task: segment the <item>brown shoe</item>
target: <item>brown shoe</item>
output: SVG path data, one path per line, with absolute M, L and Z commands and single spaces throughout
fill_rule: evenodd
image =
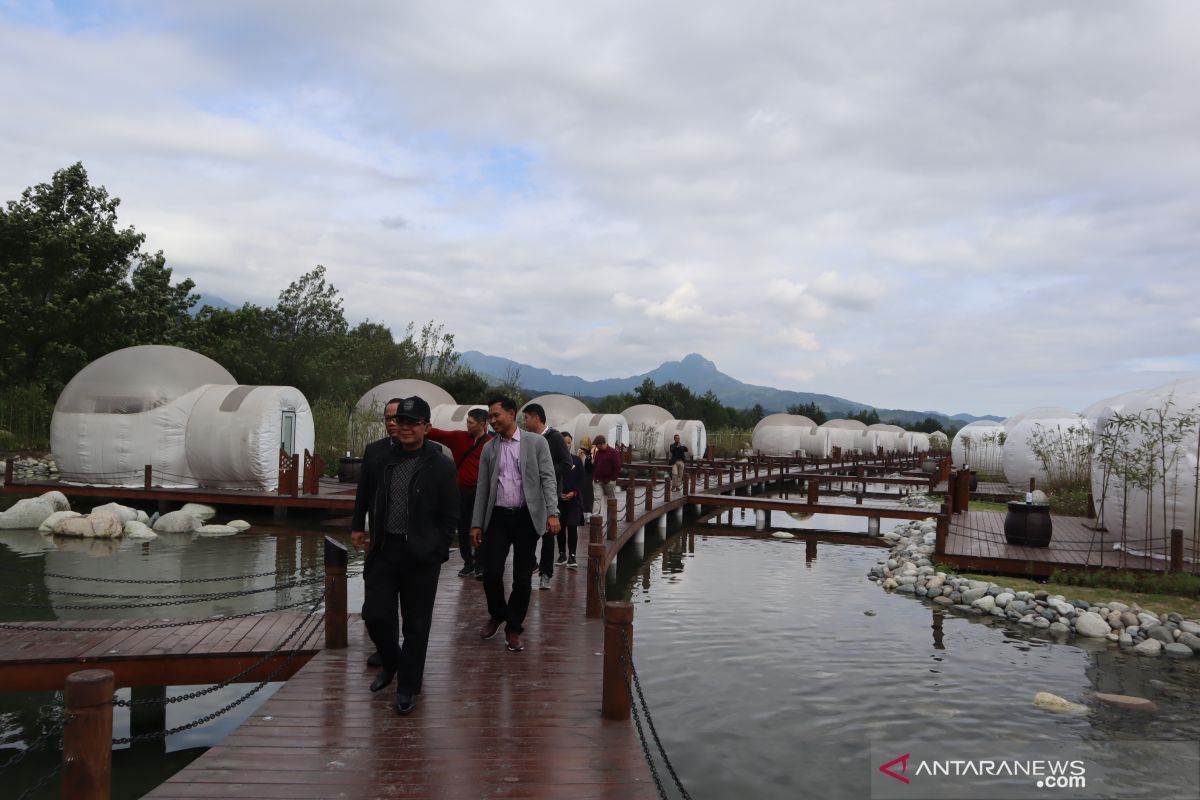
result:
M 496 634 L 503 621 L 489 618 L 489 619 L 480 630 L 479 634 L 482 639 L 486 640 L 494 637 Z
M 523 651 L 524 648 L 520 640 L 520 635 L 514 632 L 506 632 L 505 638 L 506 640 L 506 650 L 513 652 L 518 652 Z

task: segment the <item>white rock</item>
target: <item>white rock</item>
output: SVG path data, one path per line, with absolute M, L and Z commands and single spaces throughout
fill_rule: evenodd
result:
M 247 521 L 238 519 L 239 520 L 233 520 L 227 523 L 228 526 L 236 529 L 239 531 L 243 531 L 253 527 Z
M 217 512 L 215 508 L 207 505 L 195 503 L 187 503 L 179 510 L 192 515 L 205 522 L 215 516 Z
M 0 514 L 0 529 L 38 529 L 45 520 L 58 509 L 52 502 L 42 497 L 36 498 L 26 498 L 19 500 L 11 507 Z
M 104 505 L 94 507 L 91 512 L 102 511 L 111 513 L 115 515 L 121 520 L 122 524 L 138 519 L 138 510 L 112 502 Z
M 124 531 L 124 525 L 118 517 L 110 512 L 97 511 L 88 515 L 64 520 L 56 527 L 55 532 L 61 535 L 88 538 L 110 539 L 120 537 Z
M 1134 651 L 1140 655 L 1154 656 L 1162 654 L 1163 644 L 1159 641 L 1155 639 L 1147 639 L 1134 647 Z
M 124 532 L 126 537 L 132 540 L 150 540 L 158 538 L 156 533 L 143 523 L 135 520 L 124 523 Z
M 995 604 L 997 607 L 1004 608 L 1014 599 L 1014 594 L 1007 592 L 1003 592 L 995 597 Z
M 238 529 L 230 526 L 222 525 L 205 525 L 198 527 L 195 531 L 196 534 L 202 536 L 213 537 L 234 535 L 238 533 Z
M 1062 600 L 1048 600 L 1048 604 L 1061 616 L 1066 617 L 1071 617 L 1075 615 L 1077 609 L 1072 605 Z
M 154 522 L 153 529 L 159 533 L 189 533 L 200 527 L 200 521 L 192 514 L 181 511 L 174 511 L 161 516 Z
M 1059 713 L 1074 713 L 1085 712 L 1089 709 L 1086 706 L 1068 701 L 1061 697 L 1047 692 L 1038 692 L 1035 696 L 1033 701 L 1034 705 L 1044 710 Z
M 148 514 L 144 511 L 139 509 L 137 512 L 137 516 L 136 521 L 148 526 L 150 525 L 150 518 Z
M 54 533 L 55 526 L 60 522 L 66 519 L 76 518 L 82 516 L 80 513 L 72 511 L 55 511 L 39 526 L 39 532 L 44 533 Z
M 796 538 L 794 534 L 783 531 L 776 531 L 771 534 L 772 538 L 783 539 L 792 539 Z M 248 523 L 243 523 L 247 527 L 249 527 Z M 228 527 L 236 527 L 231 525 Z M 238 528 L 243 530 L 245 528 Z
M 979 608 L 986 612 L 990 612 L 996 607 L 996 599 L 988 594 L 975 600 L 970 604 L 974 607 Z
M 1185 633 L 1189 633 L 1195 635 L 1200 635 L 1200 623 L 1185 620 L 1184 622 L 1180 623 L 1180 630 Z
M 1161 623 L 1158 616 L 1150 612 L 1141 611 L 1136 614 L 1140 622 L 1140 627 L 1145 628 L 1153 627 L 1153 626 Z
M 1086 637 L 1101 638 L 1105 637 L 1111 632 L 1111 628 L 1106 620 L 1095 613 L 1091 611 L 1085 611 L 1076 618 L 1075 623 L 1076 632 L 1081 635 Z
M 55 511 L 63 511 L 70 510 L 70 504 L 68 499 L 61 491 L 53 490 L 42 494 L 39 498 L 49 502 L 53 506 Z

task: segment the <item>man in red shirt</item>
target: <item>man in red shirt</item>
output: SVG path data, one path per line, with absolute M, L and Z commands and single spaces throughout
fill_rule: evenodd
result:
M 457 574 L 461 577 L 474 577 L 481 580 L 484 574 L 482 561 L 472 547 L 470 531 L 478 478 L 480 454 L 488 438 L 487 409 L 473 408 L 467 412 L 466 430 L 445 430 L 430 428 L 426 438 L 448 447 L 457 466 L 457 481 L 460 501 L 458 533 L 459 549 L 465 565 Z
M 596 499 L 600 502 L 600 512 L 603 516 L 606 512 L 606 500 L 615 497 L 615 481 L 619 478 L 622 467 L 621 455 L 616 449 L 608 445 L 605 436 L 597 435 L 593 441 L 595 448 L 594 459 L 593 480 L 599 484 L 601 491 Z

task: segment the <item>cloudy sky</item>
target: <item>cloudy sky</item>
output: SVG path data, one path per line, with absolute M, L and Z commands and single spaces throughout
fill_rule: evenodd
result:
M 1102 397 L 1200 372 L 1200 4 L 1185 2 L 745 2 L 245 2 L 0 2 L 0 199 L 8 200 L 77 160 L 121 202 L 121 223 L 135 225 L 200 292 L 236 301 L 273 302 L 281 288 L 317 263 L 326 265 L 352 320 L 371 318 L 401 330 L 410 319 L 443 321 L 459 345 L 590 378 L 624 376 L 697 351 L 743 381 L 833 394 L 880 406 L 1008 415 L 1037 404 L 1080 408 Z

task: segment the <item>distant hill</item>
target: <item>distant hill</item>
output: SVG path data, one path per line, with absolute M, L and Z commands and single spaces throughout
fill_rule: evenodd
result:
M 563 375 L 501 357 L 490 356 L 477 351 L 467 351 L 461 354 L 461 363 L 487 376 L 503 380 L 513 368 L 519 370 L 522 386 L 544 391 L 584 397 L 600 397 L 635 390 L 647 377 L 657 384 L 677 381 L 699 395 L 711 389 L 724 404 L 737 408 L 750 408 L 757 404 L 770 412 L 783 411 L 793 405 L 814 403 L 828 414 L 836 417 L 871 409 L 869 405 L 826 394 L 791 391 L 744 383 L 718 370 L 715 364 L 699 354 L 691 354 L 679 361 L 669 361 L 648 372 L 623 378 L 612 378 L 590 381 L 577 376 Z M 931 416 L 940 421 L 964 423 L 982 419 L 1003 420 L 994 416 L 981 417 L 962 413 L 951 416 L 940 412 L 877 408 L 880 418 L 915 423 Z
M 199 294 L 197 303 L 192 307 L 191 313 L 194 317 L 203 307 L 208 306 L 220 310 L 236 310 L 242 307 L 240 305 L 236 305 L 218 296 L 211 295 Z

